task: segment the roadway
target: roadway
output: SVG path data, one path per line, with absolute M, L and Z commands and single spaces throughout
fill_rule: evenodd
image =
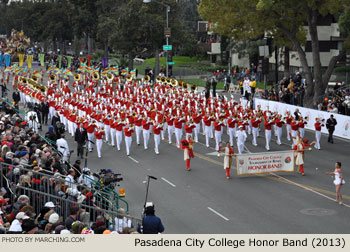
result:
M 161 141 L 159 156 L 154 153 L 154 146 L 153 135 L 151 135 L 148 150 L 144 150 L 143 145 L 137 146 L 134 137 L 130 157 L 126 156 L 124 138 L 121 151 L 104 143 L 102 149 L 102 159 L 98 159 L 96 151 L 89 153 L 88 166 L 94 173 L 103 168 L 110 168 L 116 172 L 121 173 L 124 179 L 120 184 L 126 191 L 126 199 L 130 206 L 130 215 L 140 217 L 146 194 L 146 175 L 152 175 L 159 179 L 150 181 L 148 200 L 154 202 L 157 216 L 161 218 L 165 227 L 165 233 L 179 234 L 186 233 L 319 233 L 348 233 L 350 229 L 349 205 L 350 191 L 349 183 L 350 173 L 348 166 L 350 162 L 348 141 L 335 138 L 334 144 L 327 143 L 327 136 L 323 135 L 321 139 L 321 150 L 314 149 L 306 153 L 305 170 L 306 177 L 296 173 L 284 173 L 238 177 L 234 175 L 235 169 L 231 170 L 231 179 L 227 181 L 223 167 L 223 158 L 219 159 L 214 154 L 215 139 L 210 140 L 210 148 L 205 147 L 205 138 L 201 134 L 199 139 L 200 143 L 194 145 L 195 158 L 191 162 L 191 171 L 186 171 L 183 156 L 183 151 L 165 141 Z M 343 174 L 347 183 L 342 189 L 345 205 L 339 206 L 335 201 L 335 190 L 332 177 L 323 173 L 333 170 L 335 161 L 341 161 L 343 165 Z M 264 133 L 262 129 L 257 148 L 251 144 L 252 137 L 248 136 L 246 144 L 246 152 L 265 152 L 265 144 Z M 270 152 L 290 149 L 291 142 L 286 139 L 286 130 L 283 129 L 283 143 L 280 147 L 273 139 Z M 75 150 L 71 159 L 73 163 L 76 158 L 76 151 L 73 139 L 67 132 L 66 137 L 71 149 Z M 314 141 L 314 132 L 306 131 L 305 137 Z M 227 134 L 223 134 L 223 141 L 228 140 Z M 43 130 L 42 135 L 47 131 Z

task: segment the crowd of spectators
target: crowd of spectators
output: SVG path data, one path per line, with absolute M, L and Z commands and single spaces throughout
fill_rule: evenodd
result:
M 322 99 L 318 104 L 314 104 L 316 105 L 318 110 L 327 111 L 333 113 L 345 115 L 350 116 L 350 90 L 349 86 L 346 86 L 344 82 L 342 84 L 336 83 L 334 87 L 332 88 L 327 88 L 325 95 Z
M 81 169 L 79 160 L 72 166 L 63 162 L 59 153 L 38 134 L 31 129 L 26 121 L 22 119 L 10 105 L 2 106 L 0 114 L 0 142 L 1 146 L 0 161 L 0 233 L 57 234 L 65 234 L 72 233 L 76 234 L 128 233 L 136 232 L 132 227 L 130 219 L 125 218 L 126 214 L 125 209 L 119 208 L 118 213 L 112 220 L 104 215 L 94 191 L 86 178 L 91 173 L 88 168 Z M 43 199 L 52 199 L 47 201 Z

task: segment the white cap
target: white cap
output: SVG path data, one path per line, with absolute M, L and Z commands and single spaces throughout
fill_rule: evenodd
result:
M 45 207 L 54 208 L 55 207 L 54 203 L 50 201 L 51 202 L 46 202 L 44 206 Z
M 16 215 L 16 219 L 20 220 L 23 219 L 21 220 L 28 219 L 30 218 L 23 212 L 20 212 Z

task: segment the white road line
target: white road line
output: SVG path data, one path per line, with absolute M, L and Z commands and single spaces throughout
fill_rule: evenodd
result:
M 297 186 L 306 190 L 314 193 L 328 199 L 332 201 L 336 201 L 336 200 L 328 196 L 314 190 L 303 185 L 297 183 L 285 178 L 274 173 L 270 173 L 270 175 L 277 177 L 286 181 Z M 350 208 L 350 205 L 344 204 L 342 205 L 347 207 Z
M 218 212 L 213 209 L 209 207 L 207 207 L 208 209 L 214 213 L 222 218 L 227 221 L 228 221 L 230 220 Z
M 130 156 L 127 157 L 136 163 L 138 163 L 140 162 L 136 160 Z
M 173 187 L 176 187 L 176 185 L 174 184 L 162 177 L 161 179 L 169 184 Z

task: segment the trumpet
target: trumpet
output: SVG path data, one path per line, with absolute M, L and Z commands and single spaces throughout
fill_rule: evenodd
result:
M 75 82 L 76 81 L 80 81 L 81 77 L 81 75 L 79 74 L 75 74 L 74 77 Z
M 51 82 L 52 80 L 53 82 L 56 81 L 56 75 L 54 74 L 50 74 L 49 78 Z
M 100 78 L 99 73 L 98 72 L 94 72 L 92 78 L 93 76 L 94 81 L 98 81 Z

